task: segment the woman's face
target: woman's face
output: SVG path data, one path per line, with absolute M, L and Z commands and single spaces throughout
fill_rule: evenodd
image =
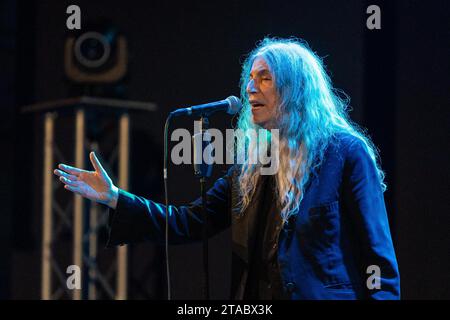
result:
M 246 89 L 251 106 L 251 110 L 253 118 L 253 122 L 267 129 L 272 129 L 273 127 L 276 113 L 277 95 L 273 77 L 265 60 L 261 57 L 257 57 L 254 61 L 251 69 L 249 82 Z

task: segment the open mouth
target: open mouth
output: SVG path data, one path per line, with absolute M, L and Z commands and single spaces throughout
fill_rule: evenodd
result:
M 264 107 L 264 104 L 261 103 L 256 101 L 251 101 L 250 103 L 252 107 L 253 108 L 257 108 Z

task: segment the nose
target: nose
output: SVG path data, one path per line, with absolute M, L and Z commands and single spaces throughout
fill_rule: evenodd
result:
M 248 94 L 252 93 L 256 93 L 257 91 L 256 86 L 255 88 L 255 83 L 254 79 L 250 79 L 247 85 L 247 86 L 246 90 Z

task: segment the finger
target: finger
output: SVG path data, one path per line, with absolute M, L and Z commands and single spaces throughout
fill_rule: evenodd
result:
M 78 194 L 82 195 L 81 193 L 81 189 L 77 187 L 68 185 L 64 185 L 64 187 L 65 189 Z
M 75 186 L 73 187 L 78 187 L 80 185 L 78 181 L 74 181 L 66 178 L 62 176 L 59 178 L 61 182 L 62 182 L 66 185 Z
M 103 174 L 101 175 L 106 175 L 106 172 L 98 159 L 94 152 L 91 152 L 90 155 L 90 159 L 93 166 L 97 172 Z
M 86 172 L 88 171 L 84 170 L 67 165 L 63 164 L 59 164 L 58 167 L 60 169 L 73 175 L 78 176 L 82 173 Z
M 66 178 L 70 180 L 77 181 L 78 179 L 78 177 L 74 175 L 69 174 L 63 171 L 56 169 L 54 170 L 54 174 L 60 177 L 62 177 Z

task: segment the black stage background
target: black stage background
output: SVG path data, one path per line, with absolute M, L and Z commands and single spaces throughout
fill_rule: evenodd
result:
M 103 0 L 89 1 L 21 1 L 3 0 L 0 4 L 1 117 L 0 156 L 1 224 L 0 299 L 40 299 L 40 276 L 42 164 L 41 121 L 36 117 L 20 113 L 20 107 L 28 104 L 72 96 L 69 85 L 64 79 L 63 54 L 64 39 L 69 33 L 65 26 L 67 5 L 80 5 L 83 21 L 96 21 L 103 18 L 113 22 L 128 38 L 130 45 L 130 69 L 126 84 L 128 99 L 157 102 L 160 111 L 152 116 L 135 118 L 132 133 L 131 191 L 161 201 L 163 196 L 161 171 L 163 122 L 169 111 L 179 106 L 218 100 L 232 94 L 237 95 L 241 60 L 265 35 L 302 37 L 323 57 L 335 85 L 351 96 L 352 118 L 367 128 L 380 151 L 387 177 L 388 190 L 385 194 L 401 274 L 402 298 L 407 299 L 450 299 L 450 215 L 448 190 L 449 68 L 449 1 L 324 1 L 214 1 L 158 2 Z M 151 244 L 133 245 L 130 266 L 131 270 L 130 299 L 165 299 L 163 250 Z M 201 245 L 172 246 L 173 299 L 201 299 Z M 211 240 L 212 298 L 223 299 L 227 297 L 229 286 L 229 231 Z M 198 185 L 189 166 L 172 167 L 170 190 L 174 204 L 186 203 L 198 196 Z M 366 7 L 371 4 L 379 4 L 382 16 L 382 30 L 366 29 Z M 229 127 L 230 119 L 220 114 L 211 118 L 212 126 L 224 129 Z M 191 121 L 179 120 L 176 126 L 192 128 Z M 224 168 L 215 168 L 214 177 L 219 177 Z

